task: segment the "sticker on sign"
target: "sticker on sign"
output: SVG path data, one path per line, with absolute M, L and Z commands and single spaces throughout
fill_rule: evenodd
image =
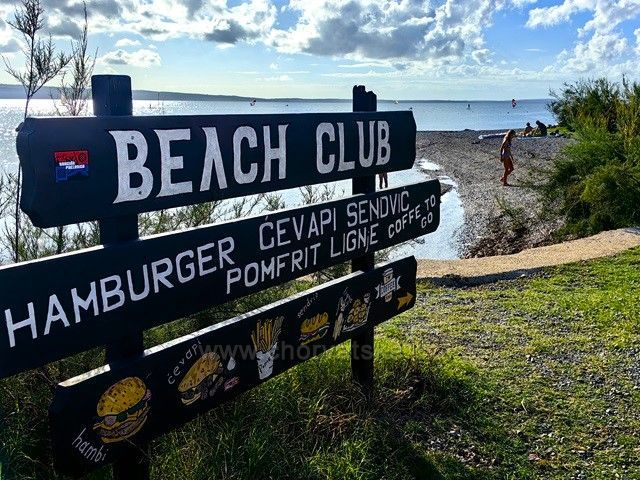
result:
M 57 183 L 61 182 L 65 182 L 74 177 L 89 177 L 89 155 L 87 150 L 79 150 L 77 151 L 63 151 L 54 153 L 55 167 L 55 178 Z

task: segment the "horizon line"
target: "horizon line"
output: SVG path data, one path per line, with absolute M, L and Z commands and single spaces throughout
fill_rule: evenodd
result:
M 233 94 L 217 94 L 193 92 L 181 92 L 165 90 L 131 89 L 135 100 L 141 101 L 158 100 L 149 98 L 135 99 L 136 93 L 141 94 L 145 94 L 183 96 L 206 97 L 224 97 L 238 100 L 239 101 L 253 100 L 262 101 L 289 101 L 293 102 L 297 101 L 350 102 L 352 98 L 318 97 L 255 97 Z M 510 99 L 400 99 L 378 98 L 379 102 L 401 103 L 436 102 L 468 103 L 481 102 L 510 102 Z M 549 97 L 544 97 L 540 98 L 527 98 L 515 99 L 519 102 L 524 101 L 547 101 L 553 99 Z M 22 85 L 16 84 L 10 84 L 2 83 L 0 88 L 5 87 L 23 89 Z M 41 89 L 50 91 L 60 88 L 55 86 L 46 86 Z M 207 101 L 207 98 L 194 98 L 190 101 Z M 0 96 L 0 99 L 16 99 L 18 98 Z M 159 100 L 172 101 L 171 99 L 165 99 L 159 98 Z M 47 99 L 51 96 L 46 95 Z

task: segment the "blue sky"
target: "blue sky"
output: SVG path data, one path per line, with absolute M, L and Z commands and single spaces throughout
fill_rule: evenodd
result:
M 90 47 L 99 49 L 95 73 L 131 74 L 134 88 L 143 89 L 266 97 L 349 97 L 353 84 L 364 84 L 385 99 L 495 99 L 547 97 L 549 90 L 580 78 L 606 76 L 619 81 L 623 75 L 640 80 L 640 0 L 314 0 L 88 0 Z M 65 50 L 81 22 L 81 3 L 75 0 L 44 0 L 47 28 L 58 45 Z M 13 63 L 19 62 L 17 39 L 5 21 L 0 28 L 0 51 Z M 0 0 L 0 15 L 10 20 L 17 3 Z M 10 83 L 9 77 L 3 73 L 0 82 Z

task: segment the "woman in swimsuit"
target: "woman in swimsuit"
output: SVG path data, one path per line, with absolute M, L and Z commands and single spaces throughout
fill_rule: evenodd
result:
M 500 159 L 503 164 L 504 169 L 504 173 L 500 180 L 504 186 L 508 186 L 507 179 L 508 175 L 512 173 L 514 169 L 513 158 L 511 150 L 512 139 L 516 136 L 515 130 L 509 130 L 505 136 L 502 142 L 500 152 Z

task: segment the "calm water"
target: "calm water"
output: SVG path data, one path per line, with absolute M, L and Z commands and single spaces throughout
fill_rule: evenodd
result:
M 546 106 L 548 100 L 524 100 L 519 102 L 515 109 L 511 107 L 511 101 L 445 102 L 379 102 L 378 109 L 383 111 L 412 109 L 419 130 L 461 130 L 465 129 L 488 130 L 523 128 L 527 122 L 533 123 L 538 119 L 545 123 L 556 123 Z M 253 107 L 247 102 L 229 101 L 211 102 L 153 101 L 134 101 L 134 115 L 147 115 L 225 114 L 234 113 L 240 114 L 253 113 L 263 114 L 282 113 L 331 112 L 351 112 L 351 102 L 317 102 L 307 101 L 290 103 L 269 101 L 258 101 Z M 15 129 L 22 119 L 24 104 L 23 100 L 0 100 L 0 166 L 7 167 L 18 165 L 15 151 Z M 30 114 L 36 116 L 54 115 L 54 109 L 51 100 L 35 100 L 31 102 Z
M 494 130 L 524 127 L 527 121 L 532 123 L 539 119 L 547 124 L 556 122 L 546 108 L 547 100 L 525 100 L 519 102 L 516 108 L 512 108 L 511 101 L 445 102 L 399 102 L 379 101 L 378 110 L 412 110 L 419 130 L 461 130 L 465 129 Z M 462 227 L 464 211 L 453 181 L 438 174 L 438 166 L 430 163 L 427 159 L 421 159 L 412 170 L 389 173 L 389 182 L 391 187 L 417 182 L 426 178 L 419 164 L 431 171 L 430 178 L 439 177 L 442 182 L 454 185 L 454 190 L 443 198 L 440 227 L 437 232 L 402 247 L 394 256 L 413 253 L 418 258 L 428 258 L 445 259 L 458 258 L 458 246 L 456 238 Z M 288 103 L 279 101 L 258 101 L 253 107 L 249 102 L 227 101 L 186 102 L 180 101 L 134 101 L 134 115 L 166 115 L 252 113 L 261 114 L 323 112 L 351 112 L 351 102 L 324 102 L 302 101 Z M 15 151 L 15 129 L 22 119 L 23 100 L 0 100 L 0 170 L 13 171 L 17 168 L 18 161 Z M 31 104 L 30 114 L 34 116 L 45 116 L 55 114 L 51 100 L 34 100 Z M 287 207 L 301 204 L 301 195 L 297 189 L 282 192 Z M 335 183 L 336 196 L 341 196 L 350 194 L 350 183 L 345 181 Z

